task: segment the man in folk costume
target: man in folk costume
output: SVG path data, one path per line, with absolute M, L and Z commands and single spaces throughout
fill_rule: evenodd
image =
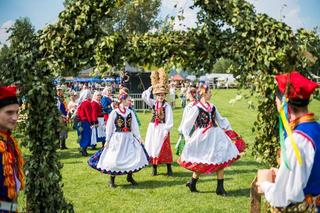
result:
M 276 95 L 276 104 L 281 118 L 279 123 L 285 127 L 284 142 L 282 145 L 281 161 L 279 170 L 275 171 L 276 178 L 274 183 L 266 181 L 260 183 L 261 190 L 264 192 L 266 199 L 272 207 L 273 212 L 313 212 L 320 211 L 320 124 L 316 122 L 314 114 L 308 111 L 308 107 L 310 96 L 319 85 L 303 76 L 298 71 L 293 72 L 275 76 L 278 87 L 278 91 Z
M 171 166 L 173 160 L 172 157 L 172 153 L 170 143 L 170 130 L 173 126 L 173 113 L 171 107 L 165 100 L 165 96 L 167 93 L 166 74 L 164 70 L 160 68 L 159 73 L 159 80 L 155 82 L 152 78 L 153 86 L 148 89 L 142 93 L 142 98 L 145 102 L 152 110 L 152 117 L 151 121 L 148 126 L 145 142 L 145 147 L 147 151 L 150 158 L 150 162 L 153 166 L 152 175 L 157 175 L 157 166 L 160 164 L 167 164 L 167 175 L 172 176 L 173 174 Z M 151 94 L 151 89 L 153 94 L 156 98 L 156 100 L 150 98 Z
M 15 127 L 17 123 L 19 107 L 18 102 L 16 95 L 16 88 L 11 86 L 6 87 L 0 87 L 0 212 L 17 212 L 17 203 L 18 192 L 24 188 L 23 158 L 17 141 L 11 134 L 11 132 Z

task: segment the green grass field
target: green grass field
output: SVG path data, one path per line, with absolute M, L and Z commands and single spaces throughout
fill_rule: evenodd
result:
M 220 197 L 215 194 L 216 184 L 216 175 L 202 175 L 197 186 L 201 193 L 190 193 L 184 184 L 191 178 L 191 172 L 180 167 L 175 162 L 173 167 L 174 177 L 168 177 L 165 175 L 166 171 L 166 167 L 162 166 L 158 169 L 159 175 L 155 177 L 151 177 L 151 166 L 147 167 L 134 175 L 135 179 L 139 184 L 135 187 L 126 182 L 126 176 L 120 176 L 116 177 L 117 189 L 111 189 L 107 187 L 108 175 L 102 174 L 90 168 L 87 164 L 87 157 L 82 157 L 78 150 L 76 131 L 69 132 L 69 138 L 67 142 L 68 150 L 58 151 L 62 162 L 64 166 L 62 170 L 63 182 L 63 189 L 66 199 L 74 205 L 75 212 L 188 212 L 249 212 L 249 196 L 250 184 L 259 168 L 264 168 L 265 166 L 255 161 L 251 154 L 251 149 L 254 139 L 254 135 L 251 130 L 256 116 L 256 112 L 248 107 L 247 100 L 242 99 L 233 105 L 229 104 L 229 100 L 234 98 L 238 91 L 236 90 L 214 90 L 212 100 L 217 107 L 221 115 L 228 118 L 234 130 L 242 135 L 249 147 L 246 153 L 242 156 L 240 160 L 225 170 L 225 188 L 228 192 L 228 197 Z M 171 132 L 171 144 L 173 153 L 175 144 L 178 138 L 177 130 L 182 114 L 182 110 L 179 106 L 174 112 L 174 127 Z M 151 116 L 149 112 L 145 113 L 141 112 L 138 115 L 142 123 L 140 130 L 143 137 L 145 136 L 147 126 Z M 320 116 L 320 102 L 314 100 L 311 105 L 310 110 Z M 95 150 L 89 150 L 89 155 L 94 154 Z M 174 155 L 174 161 L 178 157 Z

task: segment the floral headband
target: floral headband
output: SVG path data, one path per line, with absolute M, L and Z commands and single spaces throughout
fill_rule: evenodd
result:
M 121 102 L 121 100 L 125 100 L 128 96 L 128 94 L 126 93 L 120 93 L 118 98 Z

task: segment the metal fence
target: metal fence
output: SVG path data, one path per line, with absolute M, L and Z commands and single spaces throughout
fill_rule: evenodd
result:
M 149 110 L 149 108 L 147 104 L 146 105 L 142 98 L 142 94 L 140 93 L 131 93 L 133 94 L 129 94 L 129 95 L 133 101 L 135 110 L 138 111 L 144 111 Z

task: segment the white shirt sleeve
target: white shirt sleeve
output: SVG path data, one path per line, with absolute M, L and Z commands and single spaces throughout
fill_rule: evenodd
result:
M 192 129 L 199 114 L 199 111 L 197 106 L 193 106 L 189 111 L 188 116 L 186 117 L 182 126 L 182 133 L 184 136 L 187 141 L 190 137 L 191 136 L 189 136 Z
M 173 112 L 171 107 L 170 104 L 167 103 L 165 107 L 165 129 L 169 132 L 170 130 L 173 126 Z
M 222 129 L 231 130 L 232 130 L 231 125 L 227 118 L 222 117 L 219 112 L 217 108 L 215 106 L 215 112 L 216 118 L 215 118 L 218 124 Z
M 183 113 L 180 124 L 178 128 L 178 131 L 181 135 L 182 133 L 182 128 L 186 115 L 188 115 L 188 113 L 192 107 L 191 105 L 190 107 L 189 103 L 185 108 L 183 112 Z
M 106 142 L 108 143 L 110 141 L 111 137 L 115 130 L 115 121 L 114 123 L 116 116 L 116 110 L 113 110 L 110 114 L 107 122 L 106 129 Z
M 154 105 L 155 101 L 155 100 L 150 98 L 152 87 L 150 87 L 142 93 L 142 98 L 145 103 L 150 107 L 152 107 Z
M 130 111 L 132 117 L 131 130 L 132 134 L 139 140 L 141 140 L 140 132 L 139 130 L 139 126 L 135 115 L 132 111 L 131 109 L 131 113 Z
M 302 160 L 302 165 L 300 166 L 297 160 L 292 147 L 290 141 L 289 137 L 286 138 L 285 143 L 287 148 L 286 152 L 290 169 L 291 170 L 287 169 L 283 161 L 282 161 L 275 180 L 275 183 L 265 182 L 261 183 L 261 188 L 265 195 L 266 200 L 274 207 L 286 207 L 291 203 L 295 203 L 300 202 L 304 200 L 304 194 L 303 190 L 306 186 L 313 166 L 315 152 L 311 142 L 307 140 L 304 136 L 293 132 L 293 137 L 294 137 L 300 151 Z

